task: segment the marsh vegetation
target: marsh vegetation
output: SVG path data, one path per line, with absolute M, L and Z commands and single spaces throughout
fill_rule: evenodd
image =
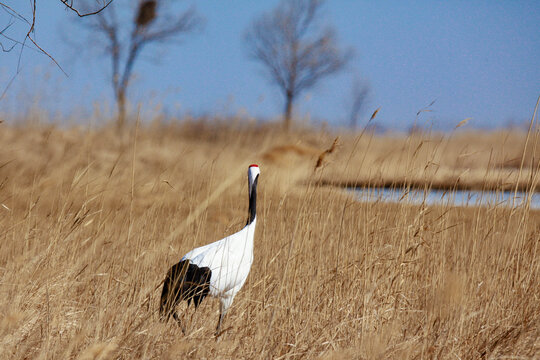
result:
M 389 135 L 356 135 L 307 129 L 283 133 L 279 126 L 188 121 L 167 124 L 149 123 L 129 127 L 119 134 L 114 125 L 66 127 L 47 124 L 0 125 L 0 357 L 4 359 L 269 358 L 459 358 L 540 357 L 540 212 L 525 206 L 458 207 L 447 204 L 362 202 L 338 185 L 379 186 L 392 180 L 400 186 L 463 188 L 468 187 L 530 191 L 538 188 L 538 145 L 533 133 L 525 150 L 526 133 L 507 131 L 480 133 Z M 195 312 L 179 308 L 187 323 L 187 336 L 172 322 L 163 325 L 158 315 L 160 285 L 168 268 L 188 250 L 240 230 L 245 221 L 245 170 L 254 161 L 261 169 L 254 261 L 249 278 L 228 313 L 227 328 L 217 343 L 213 337 L 218 300 L 209 299 Z M 340 136 L 335 149 L 315 168 L 318 158 Z

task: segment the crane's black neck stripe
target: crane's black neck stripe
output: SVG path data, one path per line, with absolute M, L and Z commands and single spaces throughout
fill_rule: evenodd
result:
M 256 216 L 256 204 L 257 192 L 258 174 L 255 179 L 251 188 L 251 191 L 249 195 L 249 211 L 248 216 L 247 225 L 250 225 L 254 220 Z
M 191 264 L 189 260 L 184 260 L 172 266 L 169 270 L 165 279 L 161 296 L 160 313 L 163 320 L 167 319 L 174 313 L 174 309 L 179 302 L 186 299 L 189 306 L 192 299 L 196 308 L 208 294 L 210 287 L 210 281 L 212 273 L 208 267 L 200 267 L 194 264 Z

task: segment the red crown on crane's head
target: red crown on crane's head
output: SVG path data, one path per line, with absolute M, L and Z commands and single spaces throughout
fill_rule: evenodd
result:
M 254 167 L 258 167 L 258 165 L 256 164 L 252 164 L 248 166 L 250 167 L 248 168 Z

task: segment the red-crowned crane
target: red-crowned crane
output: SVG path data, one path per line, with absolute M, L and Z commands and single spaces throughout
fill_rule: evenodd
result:
M 253 260 L 254 237 L 256 222 L 256 209 L 257 185 L 260 172 L 258 165 L 249 165 L 248 172 L 249 206 L 247 223 L 243 229 L 236 233 L 204 246 L 193 249 L 183 256 L 180 262 L 171 267 L 165 278 L 161 296 L 160 313 L 162 320 L 168 320 L 171 316 L 181 325 L 175 310 L 176 305 L 183 300 L 187 300 L 188 307 L 192 299 L 196 308 L 208 294 L 209 295 L 220 299 L 220 314 L 215 336 L 219 336 L 224 316 L 231 305 L 236 294 L 240 291 L 248 276 Z

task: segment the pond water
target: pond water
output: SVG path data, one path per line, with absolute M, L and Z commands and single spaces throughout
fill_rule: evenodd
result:
M 409 193 L 405 189 L 391 188 L 351 188 L 351 190 L 356 192 L 360 201 L 367 202 L 402 202 L 407 203 L 420 204 L 424 201 L 430 205 L 469 206 L 486 206 L 515 207 L 522 206 L 527 199 L 528 194 L 523 192 L 505 191 L 450 190 L 441 190 L 435 189 L 425 192 L 423 190 L 411 189 Z M 532 195 L 530 209 L 540 209 L 540 193 L 535 193 Z

